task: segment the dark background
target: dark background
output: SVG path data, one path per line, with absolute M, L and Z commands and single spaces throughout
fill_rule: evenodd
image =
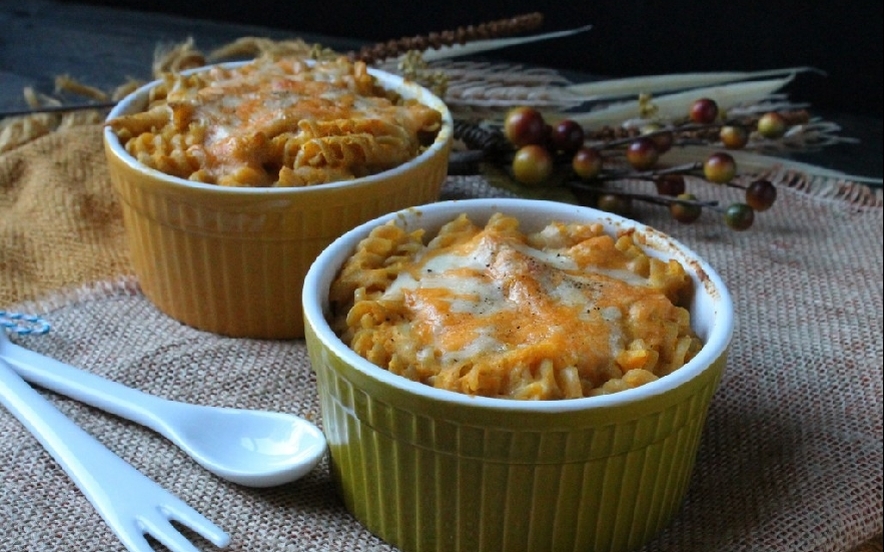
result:
M 541 32 L 570 29 L 591 23 L 593 29 L 578 36 L 511 48 L 494 54 L 499 58 L 606 76 L 623 76 L 698 71 L 736 71 L 811 66 L 826 74 L 808 73 L 800 75 L 788 90 L 791 99 L 811 103 L 816 109 L 882 116 L 882 1 L 876 0 L 802 2 L 779 0 L 760 1 L 732 0 L 726 2 L 609 0 L 557 3 L 529 1 L 378 1 L 218 0 L 211 3 L 176 0 L 94 0 L 90 3 L 246 24 L 374 42 L 460 27 L 537 11 L 545 14 Z

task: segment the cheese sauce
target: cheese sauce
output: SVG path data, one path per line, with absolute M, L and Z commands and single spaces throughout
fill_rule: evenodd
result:
M 558 364 L 579 366 L 623 348 L 623 335 L 611 321 L 621 316 L 619 308 L 634 292 L 623 282 L 600 271 L 587 275 L 567 257 L 508 242 L 493 235 L 480 234 L 477 239 L 427 255 L 410 270 L 401 274 L 384 295 L 385 299 L 402 299 L 412 314 L 411 329 L 421 344 L 438 349 L 443 365 L 473 358 L 512 357 L 519 351 L 529 352 L 541 345 L 563 352 L 555 357 Z

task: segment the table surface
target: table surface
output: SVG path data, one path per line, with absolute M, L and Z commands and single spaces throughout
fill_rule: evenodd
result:
M 23 2 L 0 0 L 0 25 L 3 29 L 0 51 L 0 110 L 26 107 L 22 93 L 23 88 L 30 85 L 40 92 L 52 93 L 56 75 L 69 75 L 80 82 L 109 91 L 130 77 L 144 80 L 150 78 L 150 69 L 156 45 L 179 43 L 189 37 L 205 52 L 244 36 L 264 36 L 276 39 L 299 37 L 310 43 L 319 43 L 344 52 L 363 45 L 357 41 L 312 34 L 297 34 L 277 29 L 199 20 L 166 15 L 48 0 L 30 0 Z M 798 155 L 795 159 L 849 174 L 880 180 L 882 176 L 882 118 L 847 112 L 812 112 L 842 126 L 841 136 L 857 140 L 828 147 L 821 151 Z

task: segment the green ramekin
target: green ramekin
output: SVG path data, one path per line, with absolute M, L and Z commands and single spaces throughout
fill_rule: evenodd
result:
M 584 207 L 534 200 L 495 199 L 442 202 L 390 214 L 355 228 L 326 248 L 307 273 L 303 294 L 306 342 L 319 387 L 323 428 L 328 440 L 333 476 L 347 509 L 372 532 L 405 552 L 618 552 L 638 549 L 669 523 L 681 505 L 690 478 L 709 405 L 723 373 L 733 328 L 733 306 L 724 284 L 708 264 L 671 238 L 633 221 Z M 393 218 L 409 229 L 423 227 L 432 232 L 464 211 L 479 225 L 497 211 L 517 216 L 526 232 L 556 220 L 598 221 L 612 232 L 633 229 L 651 255 L 678 258 L 696 283 L 691 307 L 692 323 L 705 344 L 699 354 L 676 372 L 638 388 L 600 397 L 559 401 L 523 401 L 474 397 L 437 389 L 396 376 L 359 357 L 335 336 L 328 324 L 328 288 L 343 262 L 371 229 Z

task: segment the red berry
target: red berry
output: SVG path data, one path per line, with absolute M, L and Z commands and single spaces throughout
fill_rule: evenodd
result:
M 541 146 L 534 144 L 529 144 L 519 149 L 514 156 L 511 166 L 514 178 L 522 184 L 533 185 L 541 184 L 551 176 L 554 167 L 554 163 L 552 155 L 548 150 Z
M 658 194 L 675 197 L 685 193 L 685 181 L 683 176 L 678 174 L 664 174 L 666 175 L 661 175 L 655 179 L 655 183 Z
M 584 131 L 582 126 L 574 121 L 569 119 L 565 119 L 553 126 L 551 130 L 549 139 L 553 149 L 560 151 L 566 154 L 574 154 L 584 143 Z
M 572 159 L 572 167 L 576 175 L 583 180 L 590 180 L 596 178 L 603 168 L 603 158 L 601 154 L 597 149 L 590 147 L 581 147 L 574 155 Z
M 598 197 L 596 204 L 596 207 L 601 210 L 612 213 L 623 215 L 625 215 L 629 213 L 631 209 L 631 200 L 627 197 L 615 194 L 603 194 Z
M 690 108 L 689 117 L 692 122 L 700 124 L 711 124 L 718 118 L 719 110 L 717 103 L 713 100 L 708 98 L 701 98 L 693 102 Z
M 665 153 L 670 150 L 674 142 L 674 136 L 671 130 L 667 130 L 662 126 L 652 122 L 641 129 L 641 135 L 649 137 L 654 140 L 658 151 L 661 154 Z
M 770 208 L 776 200 L 777 194 L 776 188 L 769 180 L 760 179 L 752 182 L 746 189 L 746 202 L 753 210 L 761 212 Z
M 732 156 L 723 152 L 717 152 L 710 155 L 703 164 L 703 172 L 706 179 L 711 182 L 716 183 L 726 183 L 731 181 L 736 175 L 736 163 Z
M 657 162 L 659 158 L 659 152 L 653 139 L 646 137 L 639 137 L 629 144 L 626 153 L 627 160 L 632 167 L 638 170 L 647 170 L 653 167 Z
M 537 109 L 523 106 L 511 109 L 507 114 L 504 121 L 504 133 L 508 140 L 516 147 L 521 147 L 530 144 L 542 144 L 546 138 L 547 132 L 547 126 L 542 115 Z

